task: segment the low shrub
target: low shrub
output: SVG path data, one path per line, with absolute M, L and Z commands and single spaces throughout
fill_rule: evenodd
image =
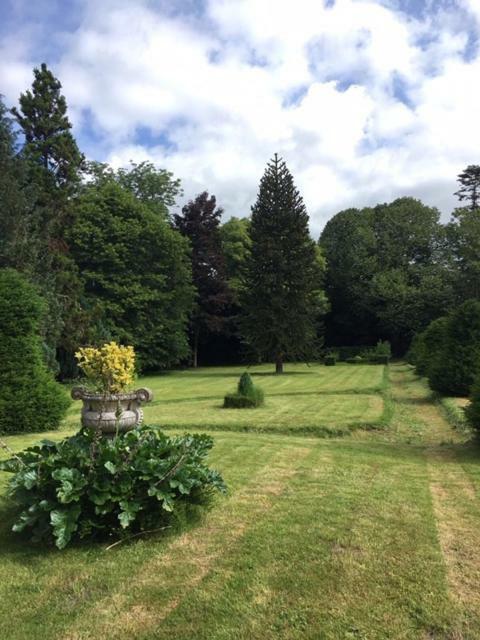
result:
M 366 349 L 360 354 L 363 359 L 373 364 L 388 364 L 391 357 L 391 346 L 389 341 L 385 341 L 379 340 L 375 347 Z
M 329 354 L 325 356 L 324 361 L 325 366 L 332 366 L 336 365 L 336 359 L 335 355 L 331 354 Z
M 264 394 L 262 389 L 253 384 L 250 374 L 246 371 L 240 378 L 236 393 L 227 394 L 224 398 L 224 408 L 253 408 L 258 407 L 264 404 Z
M 225 395 L 224 400 L 224 408 L 253 408 L 257 406 L 256 401 L 249 397 L 242 395 L 238 393 L 233 393 Z
M 225 492 L 226 488 L 221 475 L 206 466 L 205 459 L 213 445 L 212 437 L 200 434 L 169 437 L 160 431 L 144 426 L 111 439 L 103 438 L 93 430 L 82 430 L 76 435 L 58 442 L 45 441 L 22 452 L 10 460 L 0 463 L 0 470 L 15 473 L 9 484 L 9 495 L 18 511 L 13 528 L 15 532 L 29 531 L 36 542 L 54 542 L 61 550 L 75 539 L 120 537 L 169 525 L 186 517 L 193 506 L 206 505 L 215 491 Z
M 346 346 L 332 347 L 331 350 L 335 352 L 338 362 L 346 362 L 348 358 L 352 358 L 358 355 L 360 355 L 366 350 L 366 346 Z
M 1 269 L 0 275 L 0 433 L 6 433 L 53 430 L 58 427 L 70 404 L 66 391 L 56 381 L 44 362 L 39 328 L 44 312 L 44 304 L 33 286 L 19 273 L 11 269 Z
M 351 358 L 347 358 L 346 362 L 350 364 L 362 364 L 366 362 L 366 360 L 359 355 L 358 355 Z

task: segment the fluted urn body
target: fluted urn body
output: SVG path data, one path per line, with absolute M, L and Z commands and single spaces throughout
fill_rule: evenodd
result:
M 129 393 L 108 394 L 91 392 L 82 387 L 74 387 L 71 392 L 72 398 L 76 400 L 82 400 L 83 404 L 81 415 L 81 423 L 83 427 L 89 427 L 97 429 L 105 435 L 113 435 L 131 430 L 143 422 L 143 412 L 141 405 L 153 399 L 153 392 L 147 388 L 142 388 Z

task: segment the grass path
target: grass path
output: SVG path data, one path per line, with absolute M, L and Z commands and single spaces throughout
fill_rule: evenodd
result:
M 455 637 L 461 638 L 465 637 L 480 638 L 480 626 L 478 618 L 480 607 L 480 497 L 473 479 L 461 464 L 466 456 L 471 458 L 471 451 L 462 446 L 463 435 L 453 431 L 437 404 L 433 403 L 428 390 L 420 385 L 405 367 L 400 367 L 393 375 L 393 395 L 397 403 L 407 406 L 406 412 L 420 431 L 422 439 L 428 446 L 425 451 L 430 477 L 430 488 L 437 524 L 439 541 L 447 570 L 450 596 L 462 612 Z
M 369 432 L 356 431 L 350 438 L 329 439 L 273 434 L 217 432 L 210 463 L 222 472 L 230 489 L 228 497 L 218 499 L 213 509 L 199 522 L 180 535 L 169 533 L 119 546 L 107 552 L 102 545 L 70 547 L 63 552 L 39 550 L 18 541 L 9 534 L 7 523 L 0 523 L 0 637 L 10 640 L 102 640 L 106 639 L 169 640 L 471 640 L 480 639 L 480 451 L 466 440 L 465 433 L 451 429 L 423 381 L 414 376 L 410 367 L 401 364 L 390 366 L 394 415 L 388 430 Z M 35 436 L 10 437 L 11 446 L 18 449 L 33 441 Z M 335 373 L 348 389 L 348 377 L 342 371 Z

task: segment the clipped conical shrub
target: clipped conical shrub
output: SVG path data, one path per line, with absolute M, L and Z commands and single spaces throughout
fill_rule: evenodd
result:
M 254 384 L 249 373 L 245 371 L 240 378 L 237 388 L 237 393 L 231 394 L 227 394 L 224 399 L 224 408 L 254 408 L 260 406 L 264 403 L 264 395 L 262 390 Z
M 47 431 L 58 427 L 70 403 L 66 392 L 55 380 L 43 361 L 41 339 L 39 333 L 39 327 L 43 312 L 43 302 L 32 285 L 19 273 L 12 269 L 1 269 L 0 275 L 0 433 Z

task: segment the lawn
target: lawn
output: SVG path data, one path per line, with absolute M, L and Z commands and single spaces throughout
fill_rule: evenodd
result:
M 231 410 L 222 408 L 224 394 L 235 390 L 238 379 L 245 369 L 241 367 L 218 367 L 174 372 L 140 379 L 138 385 L 150 387 L 154 393 L 154 401 L 144 407 L 146 423 L 164 428 L 199 429 L 210 429 L 326 435 L 340 435 L 362 426 L 367 427 L 379 426 L 388 419 L 384 401 L 385 384 L 384 367 L 379 365 L 340 365 L 333 367 L 318 365 L 289 364 L 281 377 L 275 375 L 271 365 L 254 366 L 248 369 L 255 383 L 264 389 L 266 396 L 265 406 L 258 409 Z M 68 429 L 79 422 L 80 403 L 76 403 L 69 414 L 65 425 Z
M 480 471 L 478 447 L 468 443 L 466 435 L 451 428 L 435 399 L 407 365 L 391 366 L 393 417 L 389 425 L 374 431 L 353 431 L 351 437 L 323 439 L 306 435 L 216 431 L 211 464 L 222 471 L 230 490 L 227 497 L 219 497 L 204 519 L 183 532 L 153 536 L 107 550 L 101 545 L 72 547 L 62 552 L 41 550 L 22 543 L 10 535 L 6 518 L 0 528 L 0 637 L 15 640 L 30 638 L 75 640 L 119 638 L 194 640 L 301 639 L 323 640 L 354 639 L 480 639 L 480 559 Z M 293 420 L 301 420 L 307 406 L 289 404 L 286 399 L 309 398 L 313 420 L 317 398 L 327 399 L 320 421 L 327 420 L 329 405 L 339 420 L 342 406 L 333 404 L 336 397 L 346 399 L 346 405 L 385 393 L 382 367 L 342 366 L 305 371 L 300 367 L 281 380 L 268 375 L 258 376 L 270 402 L 264 411 L 274 411 L 274 399 L 284 400 Z M 240 370 L 183 372 L 148 380 L 160 401 L 151 408 L 151 415 L 162 416 L 177 396 L 180 415 L 187 405 L 196 403 L 198 411 L 213 412 L 208 399 L 218 402 L 225 390 L 226 373 L 232 389 Z M 18 450 L 42 435 L 8 437 L 9 446 Z M 271 422 L 280 425 L 278 414 Z

